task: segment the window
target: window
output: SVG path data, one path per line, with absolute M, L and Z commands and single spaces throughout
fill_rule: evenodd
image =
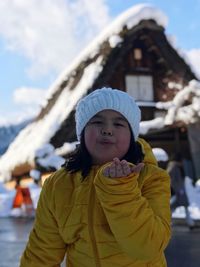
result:
M 148 75 L 127 75 L 125 78 L 126 86 L 126 90 L 130 95 L 134 97 L 135 100 L 148 101 L 153 101 L 153 83 L 152 76 Z
M 134 60 L 142 60 L 142 50 L 139 48 L 135 48 L 133 51 L 134 56 Z

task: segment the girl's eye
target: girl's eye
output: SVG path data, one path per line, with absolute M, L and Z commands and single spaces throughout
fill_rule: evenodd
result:
M 115 123 L 114 125 L 118 127 L 126 127 L 121 123 Z
M 92 121 L 89 123 L 94 124 L 98 124 L 96 125 L 102 124 L 102 121 Z

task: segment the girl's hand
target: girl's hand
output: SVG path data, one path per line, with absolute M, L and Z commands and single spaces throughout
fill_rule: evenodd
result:
M 114 158 L 112 163 L 103 170 L 103 172 L 104 176 L 112 178 L 116 178 L 125 177 L 131 174 L 132 173 L 139 173 L 143 167 L 144 165 L 144 163 L 139 163 L 138 165 L 132 166 L 125 160 L 120 161 L 118 158 Z

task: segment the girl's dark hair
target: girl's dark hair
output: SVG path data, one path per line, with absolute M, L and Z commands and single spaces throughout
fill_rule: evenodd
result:
M 84 180 L 89 173 L 92 166 L 92 159 L 86 147 L 84 139 L 84 129 L 81 135 L 80 143 L 76 148 L 68 157 L 66 161 L 62 166 L 63 167 L 68 171 L 72 173 L 79 171 L 81 171 L 82 176 L 83 180 Z M 136 164 L 142 162 L 144 158 L 144 154 L 143 154 L 141 145 L 137 142 L 135 142 L 134 137 L 131 130 L 131 139 L 129 149 L 125 156 L 120 160 L 124 159 L 131 163 Z

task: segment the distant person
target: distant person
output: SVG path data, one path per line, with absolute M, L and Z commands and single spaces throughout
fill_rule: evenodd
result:
M 181 154 L 178 153 L 173 156 L 169 162 L 167 167 L 167 171 L 169 174 L 171 178 L 171 184 L 172 190 L 175 196 L 174 201 L 171 202 L 171 207 L 172 213 L 176 208 L 180 206 L 184 206 L 185 208 L 186 218 L 186 222 L 189 228 L 192 229 L 194 228 L 195 224 L 192 218 L 191 217 L 189 209 L 189 202 L 185 186 L 185 175 Z
M 66 253 L 67 267 L 92 267 L 96 266 L 107 267 L 115 266 L 154 267 L 167 267 L 164 251 L 169 241 L 171 233 L 170 224 L 171 220 L 170 203 L 170 178 L 167 172 L 156 166 L 156 162 L 149 146 L 145 141 L 138 138 L 140 118 L 141 118 L 140 110 L 133 98 L 126 93 L 119 90 L 108 88 L 103 88 L 94 91 L 79 102 L 75 112 L 77 138 L 81 143 L 69 157 L 63 167 L 45 181 L 38 204 L 34 226 L 25 250 L 21 259 L 20 267 L 59 267 Z

